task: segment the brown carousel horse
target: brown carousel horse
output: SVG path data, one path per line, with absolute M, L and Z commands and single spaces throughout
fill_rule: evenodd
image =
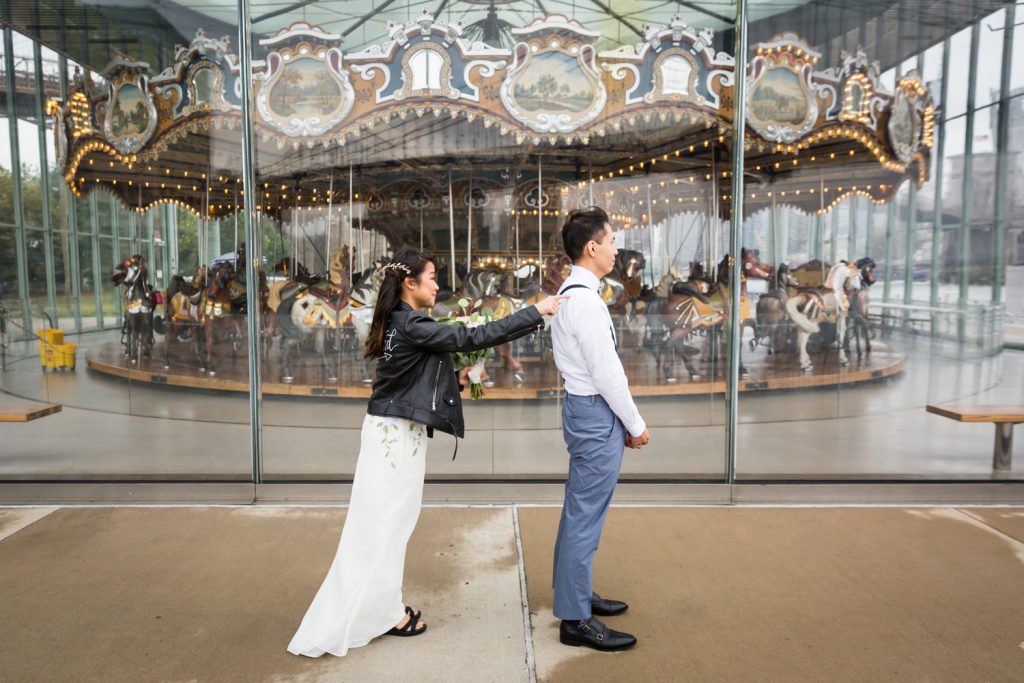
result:
M 137 363 L 140 358 L 149 358 L 153 344 L 154 314 L 157 304 L 157 294 L 148 281 L 148 270 L 143 256 L 136 254 L 124 260 L 117 265 L 111 279 L 114 285 L 124 285 L 124 320 L 122 330 L 122 343 L 125 348 L 125 355 L 131 364 Z
M 197 362 L 200 358 L 199 349 L 199 330 L 201 319 L 200 311 L 202 295 L 207 279 L 207 266 L 198 266 L 189 282 L 179 274 L 172 276 L 165 298 L 165 317 L 156 321 L 156 330 L 165 335 L 164 354 L 164 369 L 170 369 L 170 346 L 173 339 L 182 342 L 191 341 Z
M 213 266 L 209 271 L 207 284 L 202 291 L 199 313 L 200 319 L 200 345 L 199 370 L 213 377 L 216 373 L 214 358 L 215 346 L 218 340 L 219 332 L 226 331 L 226 340 L 232 343 L 232 361 L 237 360 L 237 352 L 243 347 L 244 337 L 237 317 L 245 314 L 235 308 L 237 292 L 231 290 L 231 283 L 235 276 L 235 269 L 231 263 L 222 262 Z
M 767 346 L 767 354 L 779 353 L 789 347 L 790 332 L 792 327 L 786 314 L 785 305 L 791 291 L 795 293 L 799 285 L 786 263 L 781 263 L 772 278 L 769 292 L 759 298 L 756 305 L 756 337 L 751 341 L 752 348 L 763 343 Z
M 703 332 L 708 338 L 705 350 L 707 358 L 715 358 L 718 354 L 721 334 L 729 314 L 728 308 L 730 299 L 728 284 L 728 269 L 732 261 L 727 257 L 719 264 L 717 281 L 706 278 L 700 264 L 693 262 L 688 280 L 672 284 L 668 298 L 655 300 L 647 304 L 644 345 L 654 350 L 659 370 L 665 369 L 666 381 L 676 382 L 674 370 L 676 357 L 681 354 L 691 379 L 696 380 L 702 377 L 690 359 L 701 351 L 685 343 L 692 334 Z M 750 313 L 750 304 L 745 292 L 745 279 L 741 272 L 740 335 L 741 340 L 744 328 L 752 327 L 756 339 L 757 325 Z M 742 360 L 742 345 L 740 351 L 740 374 L 744 377 L 748 374 Z M 662 357 L 666 350 L 669 354 L 668 362 Z

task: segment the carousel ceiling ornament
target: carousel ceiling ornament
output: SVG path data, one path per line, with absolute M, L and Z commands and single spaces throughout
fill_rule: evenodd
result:
M 660 102 L 687 103 L 714 110 L 719 109 L 722 90 L 733 85 L 734 58 L 723 52 L 716 52 L 712 45 L 714 32 L 708 28 L 698 32 L 676 16 L 667 27 L 644 26 L 646 41 L 635 46 L 626 46 L 600 54 L 603 68 L 617 81 L 625 81 L 631 74 L 631 80 L 626 91 L 624 104 L 629 105 L 642 103 L 653 104 Z
M 448 154 L 474 153 L 478 144 L 495 145 L 496 135 L 551 148 L 554 155 L 572 155 L 574 146 L 617 134 L 659 136 L 650 153 L 587 166 L 595 181 L 650 174 L 660 162 L 707 169 L 695 171 L 697 186 L 710 179 L 712 159 L 731 148 L 735 57 L 715 50 L 712 30 L 697 30 L 676 17 L 666 26 L 645 26 L 643 42 L 597 53 L 593 45 L 600 34 L 563 15 L 545 16 L 510 32 L 517 41 L 511 49 L 466 40 L 461 22 L 449 24 L 425 13 L 411 23 L 390 23 L 386 42 L 346 54 L 340 36 L 301 21 L 260 42 L 268 57 L 253 64 L 255 134 L 272 148 L 260 151 L 260 162 L 286 169 L 292 150 L 371 144 L 369 132 L 391 131 L 422 117 L 460 120 Z M 228 38 L 213 39 L 200 30 L 189 46 L 176 48 L 174 64 L 152 78 L 147 65 L 122 56 L 111 62 L 101 88 L 79 73 L 70 86 L 67 99 L 51 101 L 46 109 L 55 123 L 57 156 L 67 181 L 77 195 L 102 186 L 139 211 L 169 198 L 201 215 L 226 215 L 243 201 L 236 177 L 241 164 L 241 66 Z M 756 185 L 787 182 L 785 201 L 817 211 L 831 205 L 836 195 L 830 186 L 814 191 L 795 169 L 840 167 L 855 153 L 873 162 L 867 182 L 853 190 L 886 201 L 906 177 L 925 182 L 936 114 L 931 95 L 913 71 L 900 80 L 893 94 L 881 87 L 878 66 L 861 51 L 843 55 L 839 67 L 817 70 L 818 54 L 798 36 L 788 32 L 756 46 L 746 73 L 748 118 L 744 143 L 753 175 L 750 197 L 780 199 L 784 191 Z M 272 214 L 340 198 L 328 188 L 320 165 L 298 166 L 309 170 L 271 175 L 260 189 L 259 209 Z M 412 208 L 440 207 L 443 199 L 432 191 L 402 199 Z M 531 211 L 544 210 L 535 194 L 517 196 Z M 578 162 L 563 170 L 574 184 L 581 177 Z M 698 203 L 695 196 L 673 198 L 674 203 Z

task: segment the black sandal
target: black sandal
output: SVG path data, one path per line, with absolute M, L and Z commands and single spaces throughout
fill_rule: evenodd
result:
M 423 624 L 422 628 L 416 628 L 422 612 L 417 611 L 414 613 L 407 605 L 405 609 L 409 619 L 406 624 L 400 628 L 393 627 L 383 635 L 389 635 L 403 637 L 411 637 L 419 635 L 427 630 L 427 625 Z

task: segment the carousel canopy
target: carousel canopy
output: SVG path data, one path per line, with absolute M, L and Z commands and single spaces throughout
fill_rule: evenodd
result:
M 347 51 L 342 35 L 301 21 L 259 41 L 267 57 L 253 63 L 259 211 L 270 214 L 346 201 L 361 192 L 370 209 L 444 207 L 450 178 L 467 185 L 454 196 L 473 206 L 475 191 L 503 188 L 506 212 L 544 211 L 537 175 L 581 191 L 607 181 L 658 188 L 645 207 L 673 211 L 696 203 L 727 216 L 730 199 L 729 160 L 733 147 L 735 57 L 717 49 L 713 29 L 695 29 L 676 17 L 665 26 L 643 26 L 641 41 L 608 49 L 602 32 L 558 14 L 535 19 L 520 27 L 500 26 L 515 42 L 508 48 L 468 37 L 465 23 L 437 20 L 425 12 L 416 21 L 390 22 L 383 41 Z M 747 120 L 744 137 L 748 214 L 779 202 L 810 211 L 825 211 L 851 193 L 886 202 L 905 179 L 922 185 L 928 173 L 936 110 L 930 94 L 914 71 L 904 76 L 890 93 L 880 85 L 879 66 L 862 51 L 840 55 L 840 63 L 825 68 L 818 53 L 796 34 L 786 33 L 754 46 L 746 71 Z M 178 47 L 172 64 L 155 75 L 148 64 L 121 55 L 108 65 L 99 84 L 79 73 L 64 101 L 50 101 L 48 111 L 55 121 L 57 155 L 66 180 L 77 195 L 105 188 L 139 211 L 161 202 L 175 202 L 205 217 L 234 213 L 245 201 L 241 187 L 241 65 L 229 38 L 213 38 L 199 30 L 190 45 Z

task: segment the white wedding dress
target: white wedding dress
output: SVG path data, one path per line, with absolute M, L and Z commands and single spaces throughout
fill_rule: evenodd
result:
M 363 646 L 398 624 L 405 615 L 402 592 L 406 547 L 421 510 L 427 446 L 425 426 L 404 419 L 366 415 L 362 428 L 361 446 L 353 482 L 350 504 L 336 555 L 325 579 L 288 647 L 292 654 L 318 657 L 326 653 L 344 657 L 349 648 Z

